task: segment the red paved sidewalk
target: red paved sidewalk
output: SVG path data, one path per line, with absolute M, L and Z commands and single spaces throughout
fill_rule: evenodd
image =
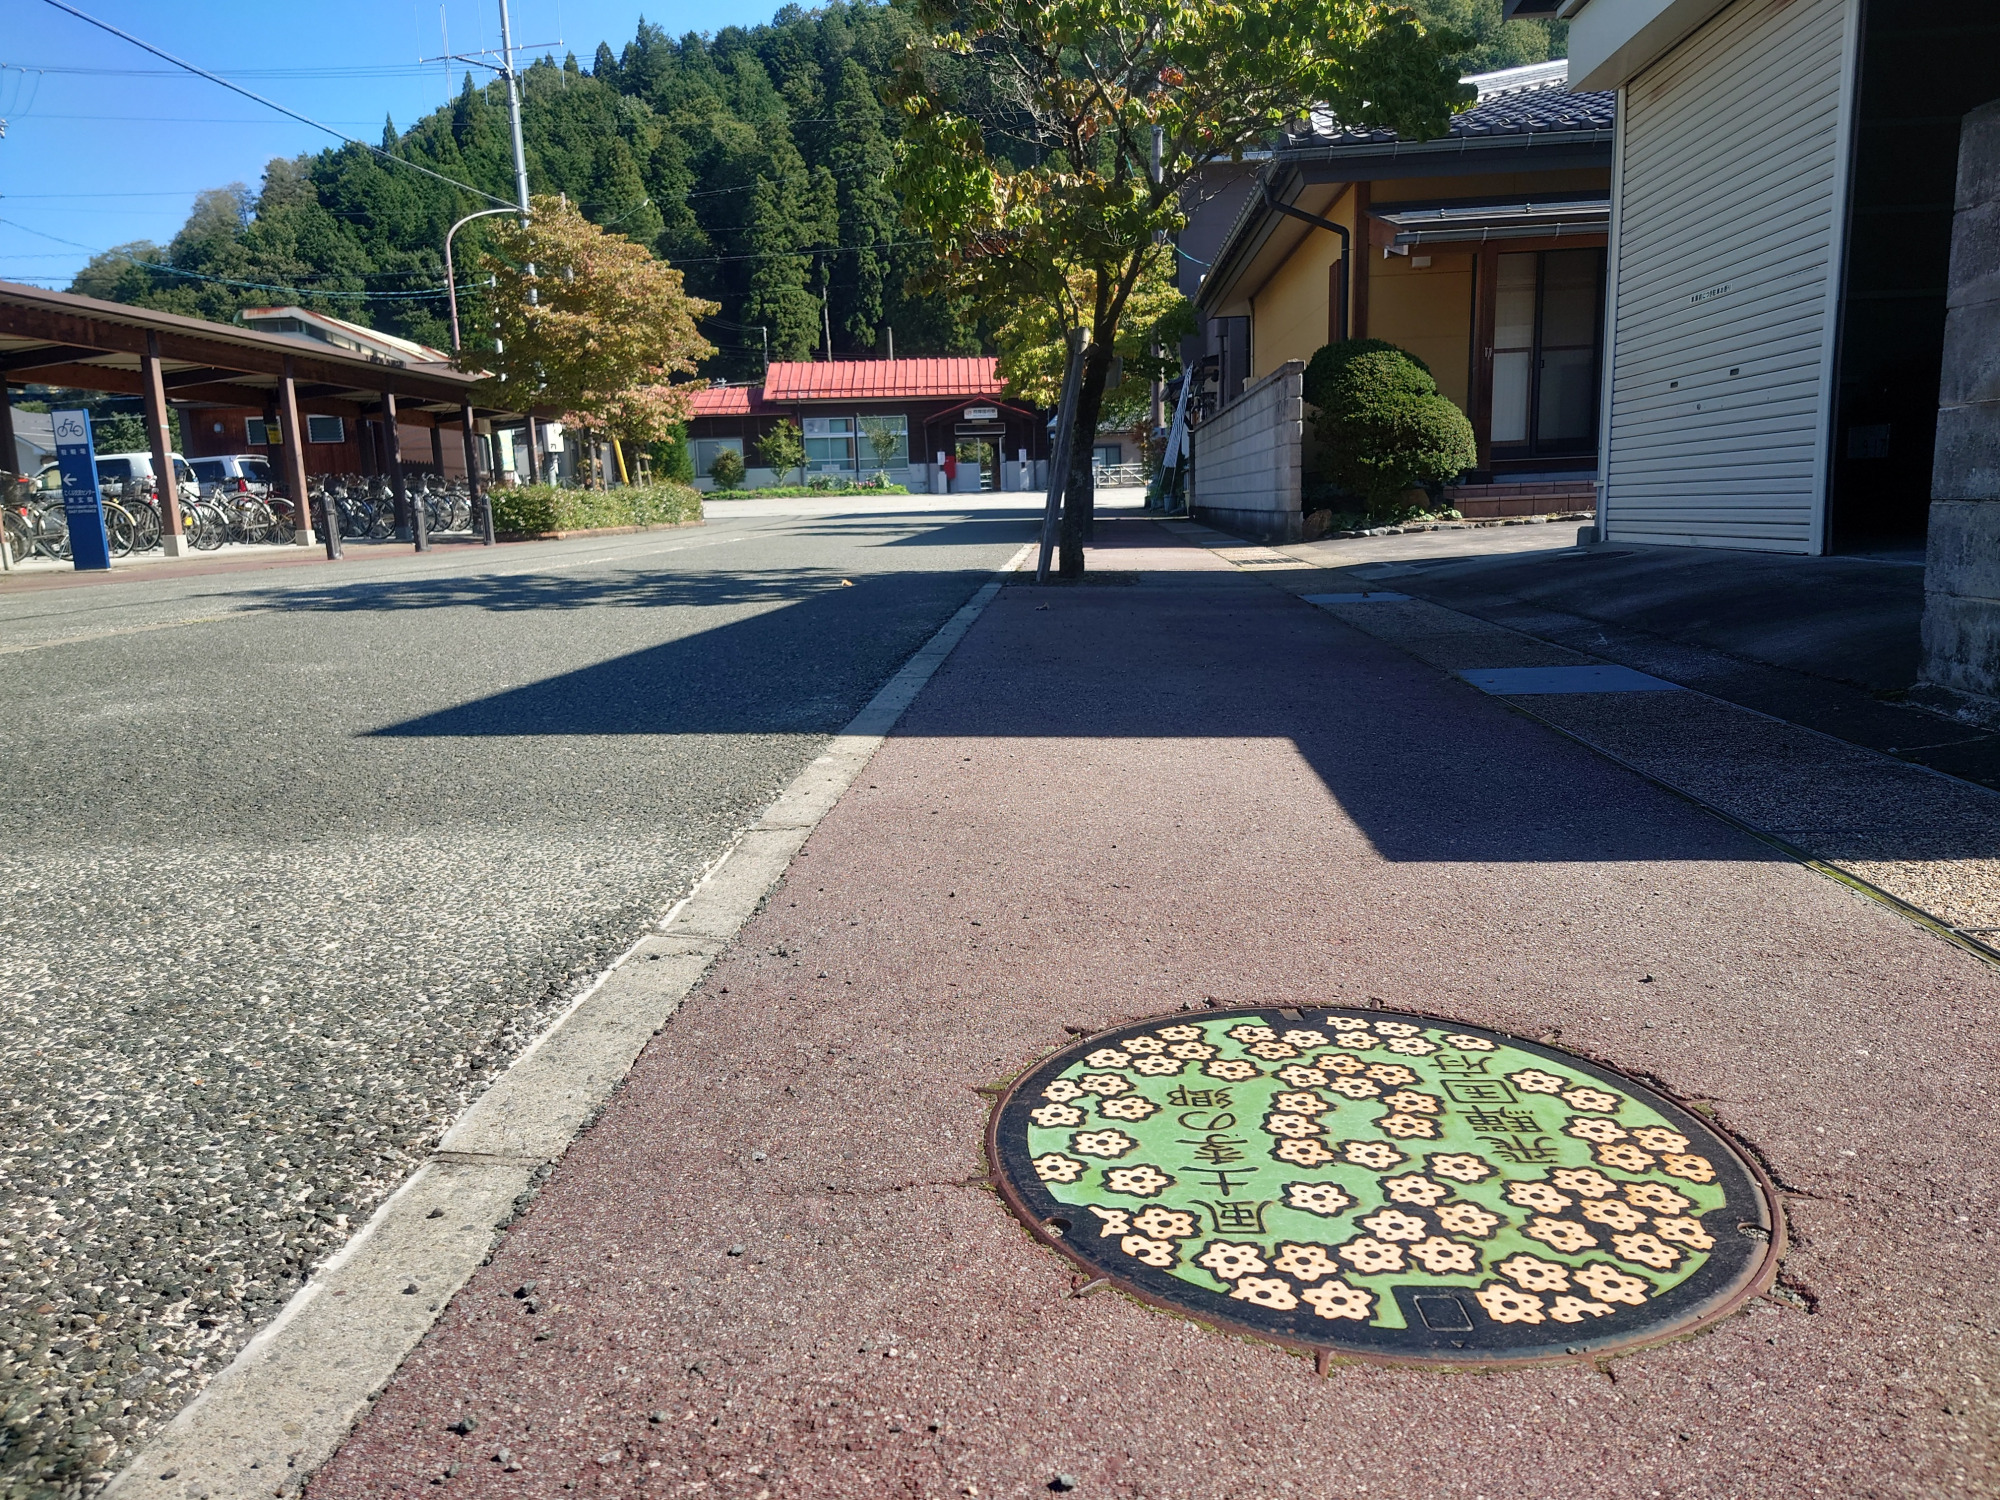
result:
M 402 1492 L 546 1495 L 575 1490 L 732 1497 L 1028 1496 L 1069 1475 L 1084 1497 L 1954 1496 L 1997 1492 L 1992 1029 L 2000 978 L 1980 962 L 1406 656 L 1148 526 L 1113 524 L 1096 566 L 1144 571 L 1139 585 L 1003 592 L 754 919 L 311 1490 L 315 1500 Z M 1605 1363 L 1467 1376 L 1354 1365 L 1317 1379 L 1308 1362 L 1156 1313 L 1108 1291 L 1074 1298 L 1068 1265 L 1031 1242 L 983 1184 L 984 1085 L 1007 1078 L 1078 1030 L 1203 1002 L 1380 1002 L 1559 1041 L 1697 1101 L 1754 1146 L 1783 1186 L 1794 1237 L 1781 1293 L 1702 1335 Z

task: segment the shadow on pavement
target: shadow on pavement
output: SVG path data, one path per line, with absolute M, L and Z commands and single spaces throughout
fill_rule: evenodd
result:
M 978 691 L 953 693 L 958 709 L 942 719 L 916 706 L 895 732 L 904 735 L 1160 740 L 1162 755 L 1212 760 L 1217 777 L 1228 777 L 1234 741 L 1287 739 L 1342 811 L 1390 861 L 1572 862 L 1765 859 L 1773 856 L 1718 824 L 1631 816 L 1632 785 L 1602 759 L 1559 741 L 1463 686 L 1282 593 L 1235 572 L 1198 571 L 1148 589 L 1005 589 L 946 670 Z M 715 576 L 582 584 L 593 594 L 638 605 L 751 599 L 780 605 L 686 637 L 380 729 L 377 735 L 419 737 L 731 734 L 839 728 L 832 718 L 809 725 L 779 708 L 770 684 L 819 670 L 798 659 L 797 642 L 829 632 L 877 631 L 934 594 L 902 573 L 865 578 L 848 587 L 795 579 L 789 600 L 768 576 Z M 516 588 L 534 595 L 550 580 L 488 580 L 495 607 L 511 607 Z M 922 575 L 967 596 L 989 574 Z M 1113 567 L 1123 547 L 1114 541 L 1099 553 Z

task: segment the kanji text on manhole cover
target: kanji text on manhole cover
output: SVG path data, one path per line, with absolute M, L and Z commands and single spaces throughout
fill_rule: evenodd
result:
M 1205 1011 L 1116 1029 L 1057 1053 L 1016 1082 L 995 1108 L 989 1142 L 1000 1185 L 1014 1209 L 1047 1241 L 1149 1301 L 1295 1345 L 1361 1356 L 1471 1364 L 1588 1354 L 1684 1332 L 1727 1313 L 1770 1280 L 1781 1228 L 1762 1174 L 1709 1125 L 1637 1082 L 1551 1048 L 1433 1018 L 1361 1010 Z

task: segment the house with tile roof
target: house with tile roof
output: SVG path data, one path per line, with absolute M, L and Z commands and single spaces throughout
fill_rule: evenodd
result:
M 1211 408 L 1221 407 L 1329 342 L 1351 337 L 1386 339 L 1419 357 L 1473 423 L 1479 463 L 1453 498 L 1468 516 L 1589 510 L 1594 492 L 1603 342 L 1602 316 L 1616 95 L 1572 90 L 1566 62 L 1559 60 L 1470 77 L 1478 98 L 1438 140 L 1407 141 L 1388 131 L 1339 128 L 1318 114 L 1278 145 L 1233 200 L 1237 206 L 1192 294 L 1207 327 L 1206 387 Z M 1273 497 L 1292 518 L 1259 527 L 1277 536 L 1297 527 L 1297 500 Z
M 732 449 L 744 458 L 751 487 L 798 482 L 797 472 L 780 476 L 760 464 L 756 443 L 780 422 L 797 422 L 804 438 L 807 476 L 855 482 L 880 474 L 889 482 L 928 492 L 1033 489 L 1047 459 L 1046 414 L 1007 398 L 993 356 L 772 362 L 760 383 L 718 386 L 695 392 L 690 438 L 699 487 L 713 488 L 709 473 L 719 451 Z M 886 458 L 876 452 L 878 436 L 890 450 Z

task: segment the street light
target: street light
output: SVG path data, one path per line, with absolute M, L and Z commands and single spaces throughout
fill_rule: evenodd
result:
M 452 252 L 452 240 L 458 230 L 466 224 L 476 219 L 501 214 L 518 214 L 522 211 L 514 206 L 477 211 L 460 219 L 449 228 L 444 243 L 444 263 L 446 273 L 453 353 L 461 351 L 461 339 Z

